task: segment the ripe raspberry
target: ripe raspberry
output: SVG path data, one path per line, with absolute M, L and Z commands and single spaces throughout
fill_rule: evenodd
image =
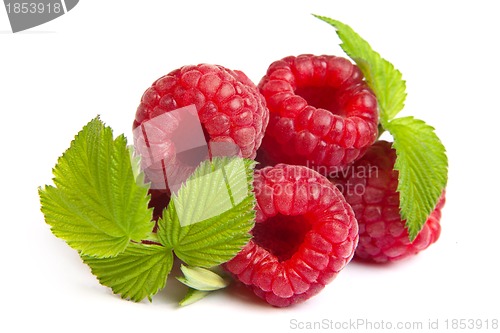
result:
M 133 125 L 134 129 L 143 123 L 153 118 L 179 108 L 194 104 L 197 110 L 207 142 L 226 142 L 235 144 L 240 148 L 242 157 L 249 158 L 255 158 L 256 152 L 260 145 L 268 122 L 268 111 L 264 99 L 254 84 L 241 71 L 233 71 L 218 65 L 201 64 L 196 66 L 185 66 L 175 70 L 157 80 L 144 93 L 137 111 Z M 165 128 L 158 129 L 167 131 L 172 124 L 165 124 Z
M 270 119 L 262 148 L 274 162 L 304 165 L 314 168 L 323 174 L 337 171 L 359 158 L 375 140 L 377 136 L 378 113 L 376 98 L 364 81 L 362 74 L 356 65 L 344 58 L 332 56 L 316 56 L 307 54 L 296 57 L 291 56 L 272 63 L 259 84 L 259 89 L 266 99 L 270 112 Z
M 268 121 L 269 113 L 263 97 L 256 86 L 241 71 L 233 71 L 217 65 L 200 64 L 196 66 L 185 66 L 175 70 L 157 80 L 144 92 L 133 123 L 135 149 L 142 158 L 142 165 L 147 181 L 151 183 L 151 202 L 155 210 L 155 219 L 160 216 L 162 207 L 167 205 L 171 190 L 175 190 L 194 170 L 199 163 L 210 156 L 224 156 L 239 155 L 246 158 L 255 158 L 257 150 L 260 146 Z M 189 116 L 190 112 L 197 113 L 197 117 Z M 182 107 L 189 112 L 179 113 Z
M 253 237 L 243 250 L 224 266 L 240 281 L 251 288 L 255 294 L 273 306 L 283 307 L 304 301 L 321 291 L 352 258 L 358 239 L 358 227 L 352 210 L 338 190 L 322 175 L 306 167 L 280 164 L 274 167 L 267 167 L 256 171 L 254 183 L 257 202 L 256 208 L 257 212 L 256 225 L 252 231 Z
M 445 202 L 445 192 L 441 197 L 435 209 L 431 214 L 420 232 L 414 241 L 410 243 L 407 230 L 399 212 L 399 194 L 396 190 L 398 183 L 398 172 L 393 169 L 396 158 L 396 153 L 389 142 L 379 141 L 369 148 L 365 155 L 348 169 L 343 171 L 345 178 L 338 181 L 338 185 L 345 197 L 348 203 L 352 206 L 359 224 L 359 244 L 356 251 L 356 258 L 367 261 L 380 262 L 391 262 L 412 256 L 425 249 L 439 238 L 441 228 L 440 226 L 441 210 Z

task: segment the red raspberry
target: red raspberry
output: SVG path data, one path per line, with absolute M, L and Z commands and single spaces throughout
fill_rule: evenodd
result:
M 391 262 L 412 256 L 425 249 L 439 238 L 441 228 L 440 226 L 441 210 L 445 202 L 445 192 L 441 197 L 435 209 L 430 215 L 422 229 L 413 242 L 409 242 L 408 233 L 404 222 L 401 218 L 399 210 L 399 194 L 396 190 L 398 183 L 398 171 L 393 169 L 396 158 L 396 153 L 389 142 L 379 141 L 369 148 L 364 156 L 350 167 L 342 172 L 345 177 L 337 183 L 348 203 L 352 206 L 359 224 L 359 244 L 356 251 L 356 258 L 367 261 L 380 262 Z
M 154 207 L 154 216 L 156 220 L 168 202 L 171 190 L 175 190 L 194 170 L 199 163 L 210 156 L 222 156 L 239 155 L 246 158 L 255 158 L 257 150 L 260 146 L 268 121 L 269 113 L 263 97 L 256 86 L 241 71 L 233 71 L 218 65 L 201 64 L 196 66 L 185 66 L 175 70 L 157 80 L 144 92 L 133 123 L 135 149 L 142 158 L 142 165 L 147 181 L 151 183 L 151 201 L 150 206 Z
M 306 165 L 324 174 L 337 171 L 359 158 L 376 139 L 377 135 L 378 115 L 376 98 L 363 79 L 361 71 L 347 59 L 333 56 L 316 56 L 307 54 L 296 57 L 291 56 L 272 63 L 259 84 L 259 89 L 266 99 L 270 112 L 270 120 L 262 148 L 271 160 L 280 163 Z
M 358 227 L 352 210 L 336 187 L 325 177 L 307 167 L 279 164 L 274 167 L 267 167 L 256 171 L 254 183 L 257 202 L 256 209 L 257 213 L 256 224 L 252 232 L 253 237 L 243 250 L 224 266 L 240 281 L 251 288 L 255 294 L 273 306 L 283 307 L 304 301 L 318 293 L 328 283 L 333 279 L 352 258 L 358 239 Z
M 144 93 L 137 111 L 133 127 L 134 129 L 143 123 L 153 118 L 179 108 L 195 104 L 203 130 L 209 145 L 213 142 L 226 142 L 235 144 L 240 148 L 242 157 L 249 158 L 255 158 L 256 152 L 260 145 L 268 122 L 268 111 L 264 99 L 256 87 L 242 71 L 233 71 L 218 65 L 201 64 L 196 66 L 185 66 L 175 70 L 157 80 Z M 171 124 L 164 124 L 167 131 Z

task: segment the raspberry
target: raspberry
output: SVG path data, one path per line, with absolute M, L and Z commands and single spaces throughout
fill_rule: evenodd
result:
M 318 56 L 306 54 L 295 57 L 289 56 L 271 64 L 266 74 L 259 83 L 259 89 L 266 99 L 270 112 L 270 118 L 262 148 L 274 162 L 304 165 L 314 168 L 323 174 L 338 171 L 361 156 L 377 137 L 378 114 L 376 98 L 363 79 L 361 71 L 347 59 L 328 55 Z
M 218 65 L 201 64 L 194 66 L 185 66 L 175 70 L 157 80 L 144 92 L 133 123 L 135 149 L 142 158 L 141 164 L 147 179 L 151 184 L 152 205 L 155 209 L 155 220 L 161 215 L 161 208 L 167 205 L 171 190 L 177 189 L 181 183 L 187 179 L 201 161 L 211 156 L 228 156 L 239 155 L 245 158 L 255 158 L 257 150 L 260 146 L 268 122 L 269 114 L 265 100 L 253 83 L 241 71 L 233 71 Z
M 256 152 L 260 145 L 268 122 L 269 114 L 265 101 L 257 88 L 243 72 L 230 70 L 221 66 L 215 65 L 202 64 L 198 65 L 185 66 L 175 70 L 155 81 L 144 93 L 138 107 L 133 125 L 134 129 L 151 119 L 177 109 L 191 105 L 195 105 L 205 138 L 210 148 L 212 143 L 221 142 L 236 145 L 244 158 L 255 158 Z M 177 126 L 173 118 L 170 123 L 166 123 L 157 130 L 167 133 Z M 166 146 L 165 150 L 172 149 Z
M 445 202 L 445 194 L 444 191 L 436 207 L 413 242 L 409 241 L 407 230 L 399 212 L 399 194 L 396 190 L 398 183 L 398 171 L 393 169 L 396 158 L 396 153 L 391 143 L 384 141 L 379 141 L 369 148 L 365 155 L 348 169 L 343 171 L 344 179 L 339 179 L 338 184 L 348 203 L 352 206 L 359 224 L 359 244 L 356 250 L 356 259 L 381 263 L 399 260 L 416 254 L 429 246 L 439 238 L 441 228 L 440 226 L 441 210 Z
M 273 306 L 282 307 L 305 301 L 316 294 L 337 275 L 352 258 L 358 239 L 358 227 L 352 210 L 336 187 L 325 177 L 307 167 L 279 164 L 274 167 L 266 167 L 255 172 L 254 186 L 257 200 L 256 211 L 256 225 L 252 231 L 253 237 L 247 245 L 231 260 L 225 264 L 225 268 L 235 276 L 235 278 L 251 288 L 255 294 Z

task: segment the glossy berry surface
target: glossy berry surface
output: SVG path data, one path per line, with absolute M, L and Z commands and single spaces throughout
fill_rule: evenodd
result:
M 259 89 L 265 97 L 270 111 L 270 120 L 263 144 L 262 149 L 269 159 L 275 163 L 283 163 L 305 165 L 325 174 L 337 171 L 361 157 L 369 146 L 375 141 L 377 136 L 378 114 L 376 98 L 365 82 L 362 74 L 358 67 L 345 58 L 325 55 L 319 56 L 304 54 L 305 55 L 287 57 L 272 63 L 259 84 Z
M 234 275 L 236 279 L 251 288 L 255 294 L 273 306 L 283 307 L 302 302 L 315 295 L 338 274 L 351 259 L 358 240 L 358 227 L 352 210 L 336 187 L 325 177 L 306 167 L 280 164 L 274 167 L 266 167 L 255 172 L 254 186 L 257 202 L 257 216 L 252 238 L 239 254 L 225 264 L 225 268 Z
M 427 248 L 439 239 L 441 228 L 440 224 L 441 210 L 445 202 L 445 193 L 441 197 L 438 203 L 414 241 L 410 242 L 404 220 L 402 220 L 399 211 L 399 194 L 396 190 L 398 185 L 398 172 L 393 169 L 396 158 L 396 153 L 390 142 L 378 141 L 372 146 L 360 160 L 356 162 L 348 169 L 343 172 L 344 178 L 335 181 L 343 193 L 348 203 L 352 206 L 359 224 L 359 243 L 355 255 L 356 259 L 381 263 L 400 260 L 414 255 Z

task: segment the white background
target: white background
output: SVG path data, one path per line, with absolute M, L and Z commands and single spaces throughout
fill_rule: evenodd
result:
M 306 321 L 331 320 L 341 322 L 363 318 L 374 322 L 422 321 L 425 328 L 429 319 L 438 319 L 442 329 L 446 318 L 500 319 L 498 257 L 499 224 L 498 201 L 499 66 L 498 34 L 500 30 L 495 1 L 276 1 L 98 1 L 82 0 L 72 11 L 60 18 L 25 32 L 12 34 L 4 8 L 0 8 L 0 130 L 1 154 L 0 301 L 4 308 L 0 313 L 0 332 L 48 331 L 55 332 L 168 332 L 174 329 L 240 332 L 294 332 L 291 320 Z M 427 250 L 411 260 L 388 266 L 377 266 L 352 263 L 321 293 L 304 304 L 285 309 L 274 309 L 233 287 L 185 308 L 178 308 L 176 304 L 185 290 L 175 281 L 169 280 L 166 288 L 149 302 L 133 303 L 121 299 L 99 284 L 72 249 L 52 235 L 39 210 L 37 187 L 51 182 L 51 168 L 81 127 L 98 114 L 117 134 L 124 133 L 130 138 L 133 118 L 142 93 L 155 79 L 180 66 L 205 62 L 242 70 L 257 83 L 271 62 L 285 56 L 306 53 L 342 55 L 334 29 L 313 17 L 311 12 L 329 16 L 349 24 L 379 52 L 401 70 L 407 82 L 408 97 L 403 115 L 413 115 L 433 125 L 447 148 L 450 164 L 447 203 L 443 211 L 441 239 Z

